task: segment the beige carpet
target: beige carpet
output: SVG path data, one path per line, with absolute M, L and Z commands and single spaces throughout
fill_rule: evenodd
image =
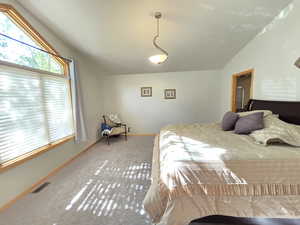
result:
M 147 225 L 151 223 L 142 206 L 142 202 L 146 192 L 150 184 L 151 161 L 152 157 L 153 137 L 130 137 L 126 143 L 123 138 L 113 139 L 110 146 L 107 146 L 105 142 L 99 143 L 92 149 L 47 181 L 51 183 L 40 192 L 35 194 L 29 194 L 20 200 L 10 208 L 0 214 L 0 225 Z M 239 219 L 224 217 L 214 217 L 207 219 L 205 218 L 192 224 L 207 225 L 287 225 L 295 225 L 300 223 L 294 220 L 261 220 Z

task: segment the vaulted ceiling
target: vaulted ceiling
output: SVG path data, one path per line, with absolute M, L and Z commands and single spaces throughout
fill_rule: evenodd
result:
M 165 72 L 220 69 L 268 24 L 284 8 L 293 0 L 166 0 L 50 0 L 18 0 L 20 4 L 28 10 L 59 37 L 79 51 L 91 57 L 98 62 L 101 70 L 110 74 L 119 74 Z M 147 58 L 157 52 L 151 43 L 156 31 L 156 24 L 152 14 L 157 11 L 162 12 L 160 45 L 169 52 L 169 60 L 161 65 L 152 65 Z

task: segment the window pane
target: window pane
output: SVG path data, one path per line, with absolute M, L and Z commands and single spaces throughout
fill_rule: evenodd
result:
M 61 74 L 64 72 L 62 65 L 55 60 L 53 56 L 38 50 L 19 43 L 2 36 L 0 36 L 0 60 L 6 61 L 33 68 Z M 38 44 L 28 35 L 21 29 L 4 13 L 0 12 L 0 32 L 4 34 L 39 48 L 42 47 Z
M 41 74 L 20 69 L 16 69 L 6 66 L 0 66 L 0 164 L 32 151 L 38 148 L 46 145 L 73 134 L 73 122 L 70 93 L 68 84 L 69 80 L 64 77 L 59 77 Z
M 48 77 L 43 77 L 43 84 L 45 104 L 47 113 L 47 117 L 49 130 L 49 137 L 51 142 L 55 141 L 64 137 L 71 135 L 73 132 L 73 125 L 71 105 L 69 93 L 69 86 L 66 79 L 59 78 L 47 76 Z
M 47 128 L 44 111 L 41 88 L 41 83 L 39 77 L 18 73 L 8 73 L 0 70 L 0 147 L 0 163 L 4 162 L 31 151 L 47 144 L 48 142 Z

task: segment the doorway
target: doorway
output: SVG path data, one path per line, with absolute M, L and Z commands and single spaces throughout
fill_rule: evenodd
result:
M 237 112 L 242 111 L 249 101 L 253 96 L 253 80 L 254 68 L 250 70 L 244 71 L 240 73 L 232 75 L 232 110 L 233 112 Z

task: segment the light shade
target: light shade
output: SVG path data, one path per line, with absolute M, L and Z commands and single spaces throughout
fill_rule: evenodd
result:
M 159 55 L 154 55 L 150 57 L 149 58 L 150 61 L 155 64 L 160 64 L 166 61 L 168 57 L 168 55 L 164 54 L 157 54 Z

